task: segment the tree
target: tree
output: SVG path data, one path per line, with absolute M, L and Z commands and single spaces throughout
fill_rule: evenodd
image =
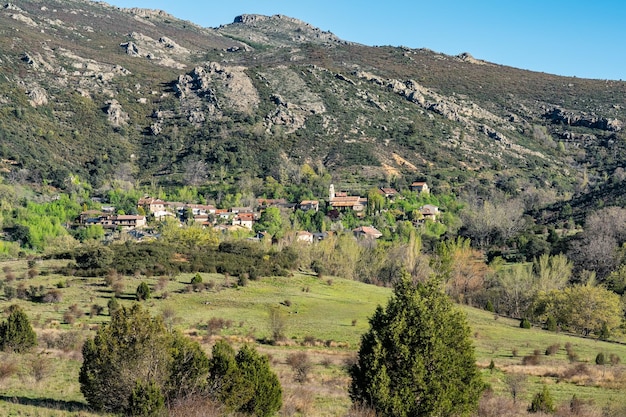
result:
M 544 385 L 542 391 L 538 393 L 536 393 L 532 400 L 531 404 L 528 410 L 529 412 L 534 413 L 540 412 L 548 414 L 552 413 L 556 410 L 552 396 L 546 385 Z
M 254 231 L 257 232 L 266 231 L 271 235 L 276 238 L 280 238 L 282 234 L 283 222 L 279 208 L 273 207 L 269 207 L 264 210 L 260 217 L 258 222 L 255 223 L 254 227 Z
M 11 350 L 17 352 L 24 352 L 37 344 L 37 338 L 35 333 L 31 326 L 29 319 L 22 309 L 16 305 L 9 306 L 9 315 L 6 322 L 0 323 L 0 350 Z
M 350 395 L 353 402 L 372 407 L 383 416 L 396 416 L 403 417 L 423 415 L 444 416 L 468 415 L 475 409 L 484 386 L 475 362 L 474 350 L 470 338 L 470 330 L 462 313 L 455 309 L 451 301 L 440 289 L 441 284 L 437 278 L 423 283 L 414 284 L 405 276 L 396 286 L 393 295 L 384 309 L 379 306 L 370 321 L 370 329 L 362 338 L 357 363 L 350 368 L 349 373 L 351 377 Z
M 141 282 L 138 286 L 136 290 L 136 296 L 138 301 L 148 300 L 151 296 L 151 291 L 147 283 L 145 282 Z
M 179 333 L 168 333 L 160 317 L 154 318 L 138 304 L 130 308 L 122 307 L 113 313 L 111 322 L 100 327 L 95 337 L 86 341 L 83 347 L 83 363 L 80 370 L 79 379 L 81 391 L 90 405 L 97 410 L 117 413 L 146 412 L 159 409 L 161 395 L 167 404 L 186 395 L 195 393 L 204 386 L 208 372 L 208 359 L 197 343 L 187 340 Z
M 623 306 L 618 295 L 601 287 L 589 285 L 579 285 L 567 288 L 562 292 L 563 300 L 560 304 L 561 310 L 559 315 L 560 321 L 574 330 L 585 335 L 592 333 L 599 335 L 604 325 L 610 330 L 618 327 L 623 316 Z
M 484 288 L 485 277 L 490 270 L 485 262 L 483 254 L 470 246 L 470 240 L 460 237 L 455 240 L 451 240 L 438 245 L 437 251 L 438 257 L 438 272 L 446 279 L 446 292 L 458 302 L 462 302 L 471 303 L 472 296 Z
M 209 367 L 209 391 L 215 400 L 224 404 L 229 411 L 249 413 L 261 417 L 271 416 L 279 410 L 282 404 L 282 390 L 277 375 L 271 371 L 267 356 L 261 356 L 251 347 L 244 345 L 237 354 L 227 342 L 221 340 L 214 345 Z

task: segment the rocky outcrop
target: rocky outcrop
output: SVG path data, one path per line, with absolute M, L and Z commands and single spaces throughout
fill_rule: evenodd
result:
M 548 119 L 554 123 L 563 124 L 570 126 L 577 126 L 614 132 L 620 132 L 623 128 L 623 122 L 617 119 L 611 119 L 598 116 L 594 114 L 588 114 L 580 112 L 567 111 L 561 108 L 555 107 L 544 114 L 544 118 Z
M 187 66 L 178 61 L 185 59 L 189 56 L 190 52 L 189 50 L 181 46 L 173 40 L 167 37 L 163 36 L 156 40 L 139 32 L 134 31 L 128 34 L 132 40 L 118 44 L 126 51 L 128 55 L 135 57 L 142 57 L 155 62 L 159 65 L 172 68 L 183 69 Z
M 114 99 L 107 102 L 104 109 L 107 114 L 107 119 L 112 126 L 116 127 L 120 127 L 128 124 L 129 118 L 128 113 L 124 112 L 121 106 L 117 100 Z
M 313 43 L 329 45 L 344 45 L 349 43 L 339 38 L 332 33 L 327 31 L 323 31 L 318 28 L 300 20 L 282 15 L 267 16 L 252 14 L 245 14 L 236 17 L 232 25 L 225 25 L 218 28 L 218 32 L 228 35 L 253 43 L 283 47 L 291 47 L 295 43 Z
M 260 102 L 258 93 L 245 71 L 246 67 L 230 66 L 224 66 L 218 63 L 211 62 L 201 66 L 196 67 L 189 74 L 180 75 L 174 87 L 175 93 L 179 98 L 189 121 L 197 125 L 205 121 L 206 116 L 213 119 L 221 117 L 221 106 L 229 107 L 244 113 L 250 113 Z
M 126 53 L 131 56 L 141 56 L 140 50 L 139 49 L 137 45 L 133 42 L 124 42 L 126 43 L 121 43 L 120 46 L 125 49 Z
M 35 86 L 28 91 L 27 94 L 29 98 L 29 103 L 32 107 L 36 107 L 48 104 L 48 97 L 46 91 L 42 88 L 38 86 Z

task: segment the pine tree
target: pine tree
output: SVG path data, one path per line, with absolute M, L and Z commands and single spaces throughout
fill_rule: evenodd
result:
M 6 322 L 0 323 L 0 350 L 11 350 L 15 352 L 24 352 L 37 344 L 37 339 L 36 334 L 33 329 L 27 316 L 21 308 L 17 305 L 13 305 L 8 308 L 10 313 Z
M 370 330 L 363 335 L 357 363 L 350 369 L 351 378 L 350 395 L 353 402 L 372 407 L 382 416 L 406 417 L 413 416 L 447 416 L 468 415 L 476 408 L 479 397 L 484 387 L 477 368 L 469 328 L 464 317 L 440 289 L 441 284 L 434 279 L 426 283 L 413 284 L 405 275 L 396 286 L 393 295 L 384 309 L 379 306 L 370 321 Z

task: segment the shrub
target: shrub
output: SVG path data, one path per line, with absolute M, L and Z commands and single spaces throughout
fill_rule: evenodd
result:
M 247 286 L 248 282 L 248 277 L 246 274 L 242 274 L 238 277 L 237 284 L 238 286 L 242 286 L 243 287 Z
M 308 354 L 305 352 L 299 352 L 291 354 L 287 355 L 286 363 L 290 366 L 294 373 L 294 380 L 299 383 L 303 383 L 307 381 L 308 375 L 312 367 Z
M 29 371 L 31 376 L 38 382 L 39 382 L 46 378 L 52 371 L 52 367 L 51 360 L 41 355 L 38 355 L 29 361 Z
M 107 307 L 109 312 L 109 315 L 112 316 L 120 307 L 119 300 L 115 297 L 111 297 L 107 303 Z
M 603 352 L 599 352 L 596 356 L 595 361 L 596 365 L 605 365 L 607 362 L 607 360 L 606 356 Z
M 558 328 L 556 320 L 553 316 L 548 316 L 545 323 L 545 329 L 549 331 L 556 332 Z
M 611 353 L 609 356 L 609 360 L 612 365 L 618 365 L 621 361 L 620 357 L 618 355 Z
M 13 305 L 8 308 L 10 313 L 6 321 L 0 324 L 0 350 L 9 350 L 20 353 L 30 349 L 37 344 L 37 338 L 35 333 L 31 326 L 30 322 L 27 316 L 18 305 Z
M 553 355 L 557 353 L 560 348 L 560 345 L 558 344 L 554 344 L 552 345 L 551 345 L 546 348 L 545 355 Z
M 539 355 L 537 355 L 533 354 L 533 355 L 524 356 L 522 359 L 522 365 L 526 365 L 535 366 L 540 364 L 541 360 Z
M 529 320 L 527 318 L 523 318 L 520 323 L 520 326 L 518 327 L 525 329 L 529 329 L 531 328 L 531 324 Z
M 227 409 L 231 411 L 251 414 L 261 417 L 268 417 L 274 415 L 282 406 L 282 389 L 277 376 L 270 370 L 268 356 L 261 356 L 251 347 L 244 345 L 237 354 L 225 341 L 221 340 L 214 345 L 209 367 L 209 389 L 213 394 L 214 399 L 224 404 Z
M 90 317 L 94 317 L 101 314 L 103 311 L 104 309 L 105 308 L 97 304 L 93 304 L 90 309 Z
M 573 347 L 571 343 L 569 341 L 565 346 L 568 359 L 570 362 L 574 362 L 578 360 L 578 355 L 573 349 Z
M 0 381 L 9 378 L 18 373 L 19 369 L 18 365 L 15 361 L 10 358 L 2 358 L 2 361 L 0 361 Z
M 149 382 L 137 381 L 135 387 L 132 391 L 129 400 L 128 410 L 127 413 L 132 416 L 144 417 L 159 416 L 165 411 L 165 400 L 163 395 L 159 386 L 153 382 Z
M 63 317 L 63 322 L 66 324 L 74 324 L 76 320 L 76 316 L 74 314 L 71 310 L 68 310 L 64 312 Z
M 536 394 L 533 398 L 530 406 L 528 411 L 534 413 L 541 412 L 550 414 L 555 412 L 556 408 L 554 402 L 550 393 L 546 385 L 544 385 L 542 391 Z
M 57 289 L 53 289 L 51 290 L 50 290 L 43 296 L 42 301 L 45 303 L 60 303 L 62 300 L 62 292 Z
M 201 284 L 203 283 L 203 279 L 201 275 L 199 273 L 195 273 L 197 274 L 192 278 L 190 282 L 192 285 Z
M 15 287 L 6 285 L 5 287 L 4 285 L 4 294 L 6 299 L 10 301 L 11 300 L 15 298 L 17 294 L 17 291 Z
M 228 320 L 221 318 L 214 317 L 209 319 L 207 323 L 207 331 L 209 335 L 215 335 L 219 334 L 221 330 L 229 328 L 232 326 L 232 320 Z
M 485 310 L 491 312 L 495 312 L 495 309 L 493 304 L 491 300 L 488 300 L 485 306 Z
M 151 291 L 147 283 L 146 283 L 142 281 L 139 285 L 136 290 L 136 296 L 138 301 L 142 301 L 147 300 L 151 298 Z

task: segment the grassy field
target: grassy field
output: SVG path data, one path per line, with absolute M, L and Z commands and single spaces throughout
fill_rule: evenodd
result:
M 118 289 L 121 304 L 129 305 L 135 302 L 135 290 L 141 281 L 147 281 L 154 289 L 153 298 L 143 302 L 155 314 L 162 314 L 167 324 L 179 329 L 200 342 L 208 352 L 216 338 L 224 336 L 234 344 L 253 343 L 262 352 L 269 355 L 285 391 L 282 415 L 344 416 L 350 405 L 347 390 L 349 381 L 344 365 L 354 357 L 361 336 L 368 328 L 368 320 L 377 306 L 385 304 L 392 290 L 333 277 L 323 278 L 308 274 L 296 274 L 291 277 L 270 277 L 237 286 L 237 278 L 214 274 L 201 274 L 206 290 L 194 291 L 190 289 L 191 274 L 183 274 L 167 280 L 156 277 L 121 277 Z M 32 416 L 99 415 L 89 411 L 80 392 L 77 379 L 80 366 L 80 343 L 109 318 L 106 306 L 114 292 L 103 278 L 82 278 L 57 275 L 52 271 L 66 261 L 47 261 L 28 266 L 26 261 L 0 262 L 2 285 L 23 289 L 58 290 L 61 298 L 54 304 L 1 297 L 0 304 L 2 310 L 14 303 L 24 307 L 38 334 L 40 344 L 32 353 L 21 355 L 2 353 L 0 373 L 0 415 Z M 524 382 L 518 397 L 525 408 L 534 394 L 546 383 L 558 403 L 568 403 L 573 396 L 601 407 L 620 403 L 620 391 L 626 386 L 626 367 L 616 362 L 626 359 L 626 345 L 600 341 L 535 329 L 519 329 L 519 322 L 469 307 L 462 307 L 472 328 L 478 365 L 483 369 L 484 378 L 497 397 L 510 398 L 510 375 L 521 374 Z M 293 369 L 287 364 L 288 355 L 305 351 L 313 365 L 305 383 L 295 382 Z M 284 321 L 285 340 L 277 344 L 262 343 L 273 335 L 269 320 L 270 308 L 277 308 Z M 597 366 L 594 359 L 600 351 L 613 358 L 613 364 Z M 551 345 L 554 354 L 545 355 Z M 488 369 L 492 360 L 495 368 Z

